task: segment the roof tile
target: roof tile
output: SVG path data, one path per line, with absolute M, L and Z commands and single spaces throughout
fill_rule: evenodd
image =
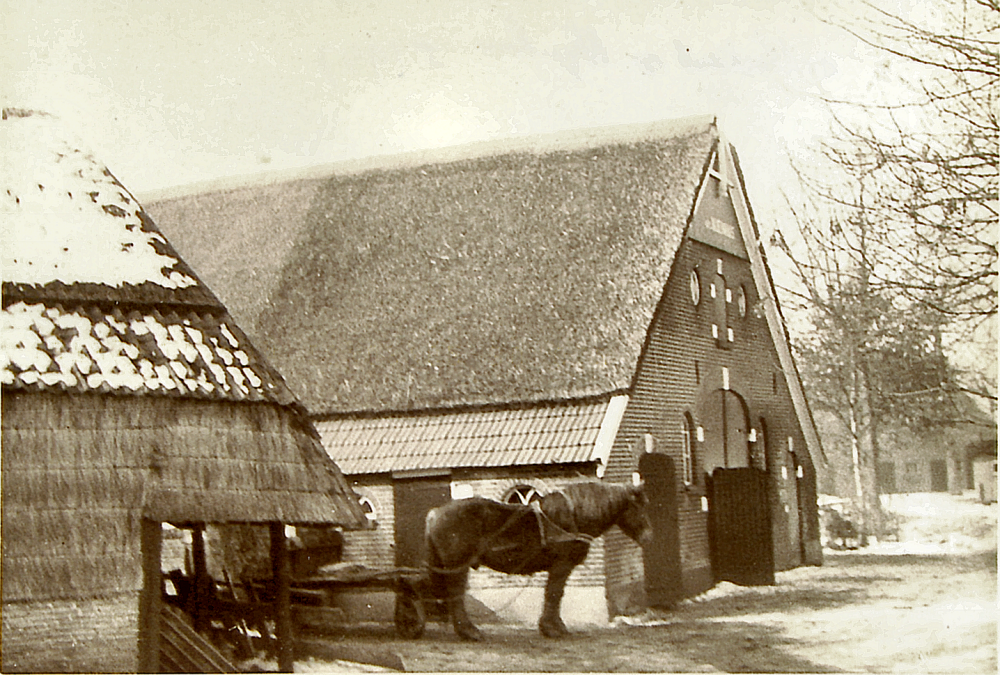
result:
M 607 401 L 590 401 L 546 406 L 541 410 L 532 409 L 473 411 L 454 414 L 396 416 L 368 419 L 325 420 L 317 425 L 324 446 L 345 473 L 351 475 L 382 473 L 398 470 L 437 469 L 460 467 L 530 465 L 591 461 L 595 442 L 608 405 Z

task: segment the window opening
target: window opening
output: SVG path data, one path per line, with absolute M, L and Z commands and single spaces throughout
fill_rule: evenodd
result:
M 511 504 L 528 505 L 533 502 L 540 501 L 543 495 L 531 485 L 525 484 L 521 484 L 509 489 L 503 497 L 503 502 Z
M 700 302 L 700 296 L 701 292 L 700 279 L 697 270 L 692 270 L 689 279 L 691 299 L 694 306 L 698 306 Z
M 360 496 L 359 503 L 366 519 L 370 522 L 376 521 L 377 515 L 373 501 L 368 496 Z
M 694 425 L 690 415 L 686 412 L 683 417 L 682 438 L 682 463 L 683 479 L 685 484 L 691 485 L 694 481 L 694 440 L 693 435 Z

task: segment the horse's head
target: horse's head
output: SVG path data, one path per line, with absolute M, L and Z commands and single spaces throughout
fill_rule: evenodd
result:
M 652 538 L 652 527 L 646 510 L 648 501 L 645 495 L 642 484 L 635 486 L 626 486 L 626 503 L 615 523 L 628 536 L 641 546 L 645 546 Z

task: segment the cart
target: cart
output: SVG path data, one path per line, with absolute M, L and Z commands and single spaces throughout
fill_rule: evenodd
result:
M 401 637 L 412 639 L 420 638 L 426 626 L 425 602 L 436 608 L 438 602 L 430 591 L 428 575 L 426 569 L 402 567 L 379 570 L 351 567 L 292 580 L 292 590 L 307 593 L 321 593 L 328 598 L 343 591 L 386 589 L 393 590 L 395 594 L 394 626 Z

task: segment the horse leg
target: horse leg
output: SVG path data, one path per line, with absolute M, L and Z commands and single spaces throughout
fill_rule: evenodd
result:
M 539 621 L 539 629 L 543 636 L 550 638 L 562 637 L 570 633 L 561 619 L 561 602 L 567 580 L 576 563 L 558 562 L 549 570 L 545 587 L 543 612 Z
M 448 584 L 449 594 L 447 601 L 448 610 L 452 620 L 453 627 L 457 635 L 463 639 L 471 641 L 480 641 L 483 636 L 479 629 L 473 623 L 466 612 L 465 598 L 468 576 L 468 569 L 458 569 L 448 572 L 452 578 Z
M 468 576 L 468 568 L 458 567 L 446 568 L 433 543 L 429 541 L 428 552 L 428 558 L 431 570 L 430 575 L 431 587 L 436 597 L 444 601 L 452 621 L 453 627 L 457 635 L 463 639 L 473 641 L 478 641 L 482 639 L 482 635 L 478 628 L 474 625 L 468 616 L 464 602 Z

